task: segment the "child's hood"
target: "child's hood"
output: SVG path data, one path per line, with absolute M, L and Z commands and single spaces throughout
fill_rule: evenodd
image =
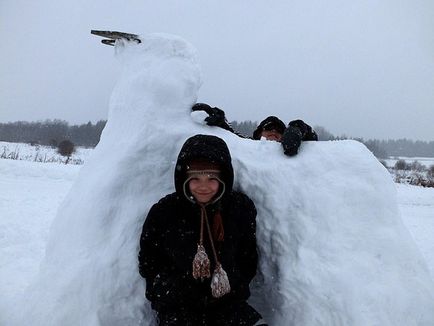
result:
M 174 174 L 175 187 L 177 192 L 180 196 L 183 196 L 183 184 L 187 177 L 186 171 L 188 163 L 194 160 L 205 160 L 220 166 L 221 172 L 221 178 L 226 187 L 226 193 L 230 193 L 233 186 L 234 176 L 230 152 L 225 142 L 221 138 L 210 135 L 199 135 L 201 134 L 190 137 L 190 138 L 186 140 L 179 153 Z

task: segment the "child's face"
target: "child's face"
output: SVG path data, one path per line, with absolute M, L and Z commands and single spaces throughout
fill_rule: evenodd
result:
M 282 137 L 282 134 L 273 129 L 274 130 L 266 130 L 262 131 L 261 136 L 262 137 L 266 138 L 268 140 L 280 142 Z
M 219 181 L 211 176 L 206 174 L 198 174 L 193 177 L 188 183 L 189 189 L 192 195 L 193 195 L 197 202 L 205 204 L 212 200 L 217 193 L 219 188 Z

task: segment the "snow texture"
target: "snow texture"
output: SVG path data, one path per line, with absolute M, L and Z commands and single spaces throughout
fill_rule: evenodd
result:
M 399 216 L 395 187 L 387 171 L 362 144 L 354 141 L 314 142 L 303 143 L 299 154 L 292 158 L 285 157 L 278 142 L 245 140 L 221 129 L 196 123 L 190 115 L 190 107 L 195 103 L 201 82 L 200 70 L 194 48 L 178 37 L 159 35 L 143 35 L 141 44 L 127 44 L 115 47 L 126 68 L 111 97 L 109 118 L 99 144 L 83 167 L 52 224 L 44 258 L 38 276 L 26 291 L 26 302 L 12 313 L 17 325 L 153 325 L 154 315 L 144 296 L 144 282 L 138 274 L 137 259 L 139 237 L 144 219 L 152 204 L 165 194 L 174 191 L 173 180 L 174 164 L 181 146 L 189 136 L 199 133 L 216 135 L 225 139 L 233 156 L 237 187 L 251 197 L 258 209 L 257 234 L 260 259 L 258 274 L 252 287 L 253 293 L 251 302 L 271 325 L 432 325 L 434 320 L 434 285 L 424 261 Z
M 68 158 L 63 156 L 57 152 L 57 148 L 53 148 L 49 146 L 24 144 L 25 143 L 9 143 L 0 141 L 0 159 L 8 159 L 28 161 L 48 163 L 57 163 L 64 164 Z M 74 151 L 68 160 L 68 164 L 75 164 L 73 165 L 83 164 L 92 150 L 93 149 L 76 146 Z
M 0 164 L 0 280 L 0 325 L 10 325 L 8 316 L 13 308 L 22 306 L 19 298 L 25 290 L 30 281 L 37 272 L 46 244 L 49 226 L 55 216 L 57 208 L 65 196 L 77 174 L 80 166 L 74 165 L 40 163 L 32 161 L 1 159 Z M 15 146 L 25 148 L 25 144 L 8 144 Z

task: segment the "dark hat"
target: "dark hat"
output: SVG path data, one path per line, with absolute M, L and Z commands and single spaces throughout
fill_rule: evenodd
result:
M 188 172 L 194 170 L 205 170 L 207 173 L 210 170 L 219 170 L 219 180 L 225 185 L 224 194 L 229 193 L 232 191 L 234 176 L 229 149 L 223 139 L 210 135 L 196 135 L 186 140 L 179 153 L 175 169 L 174 177 L 175 181 L 175 187 L 177 192 L 180 196 L 184 196 L 185 181 L 189 178 Z
M 188 163 L 187 166 L 187 172 L 194 171 L 200 171 L 204 170 L 209 171 L 215 171 L 219 172 L 220 168 L 219 164 L 215 163 L 212 162 L 205 159 L 194 159 Z
M 269 130 L 274 130 L 281 134 L 283 134 L 286 127 L 283 121 L 282 121 L 278 118 L 274 116 L 269 116 L 261 122 L 253 133 L 253 139 L 258 140 L 261 138 L 261 134 L 264 130 L 271 131 Z

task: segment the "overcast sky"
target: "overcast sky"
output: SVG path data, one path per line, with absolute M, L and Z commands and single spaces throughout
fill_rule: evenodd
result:
M 75 123 L 107 119 L 109 97 L 120 71 L 119 63 L 115 58 L 113 48 L 101 44 L 100 39 L 90 34 L 90 29 L 117 30 L 136 33 L 163 32 L 179 35 L 197 47 L 203 73 L 203 84 L 198 100 L 225 109 L 228 120 L 261 120 L 269 115 L 276 115 L 287 122 L 298 117 L 313 125 L 320 125 L 336 135 L 348 135 L 367 138 L 402 138 L 434 140 L 434 0 L 301 0 L 245 1 L 235 0 L 203 1 L 87 0 L 0 0 L 0 121 L 60 119 Z

